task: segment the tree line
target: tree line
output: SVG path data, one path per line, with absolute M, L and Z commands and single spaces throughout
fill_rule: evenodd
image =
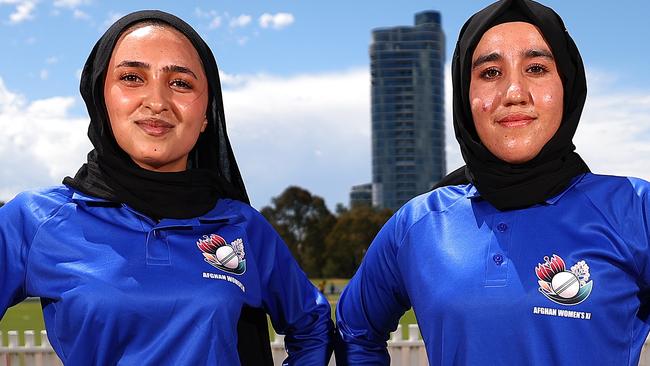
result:
M 335 213 L 330 212 L 322 198 L 296 186 L 290 186 L 283 193 L 271 199 L 271 205 L 262 208 L 261 212 L 274 227 L 285 242 L 298 262 L 310 278 L 349 278 L 354 274 L 371 242 L 383 225 L 392 215 L 391 210 L 365 206 L 358 206 L 347 208 L 339 204 Z

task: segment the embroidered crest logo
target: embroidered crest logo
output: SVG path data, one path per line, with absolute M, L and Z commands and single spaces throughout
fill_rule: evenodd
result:
M 589 267 L 584 260 L 578 262 L 567 272 L 564 260 L 553 253 L 552 259 L 545 255 L 543 263 L 539 263 L 535 269 L 536 274 L 538 278 L 539 291 L 550 300 L 556 303 L 564 305 L 577 305 L 586 299 L 592 291 L 593 283 L 590 279 Z
M 240 237 L 229 244 L 223 238 L 215 233 L 210 235 L 205 235 L 196 242 L 204 257 L 204 260 L 215 268 L 231 273 L 240 275 L 244 273 L 246 269 L 246 262 L 243 241 Z

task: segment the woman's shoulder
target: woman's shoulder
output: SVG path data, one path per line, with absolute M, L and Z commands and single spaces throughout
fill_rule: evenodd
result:
M 38 207 L 57 207 L 70 202 L 74 193 L 71 189 L 63 185 L 58 186 L 54 186 L 24 191 L 18 194 L 6 204 L 9 205 L 20 206 L 22 207 L 26 205 L 31 208 L 34 209 Z
M 423 216 L 433 212 L 443 212 L 449 210 L 459 202 L 463 202 L 466 198 L 471 197 L 475 189 L 471 184 L 446 186 L 438 188 L 414 197 L 401 207 L 397 212 L 400 216 L 406 216 L 413 220 L 417 220 Z
M 61 185 L 25 191 L 21 192 L 3 206 L 3 210 L 7 215 L 18 214 L 24 217 L 32 217 L 37 220 L 49 217 L 56 213 L 60 208 L 71 201 L 74 192 L 66 186 Z
M 650 182 L 641 178 L 587 173 L 575 187 L 594 199 L 604 199 L 608 200 L 619 199 L 628 196 L 644 197 L 647 198 L 650 192 Z
M 248 221 L 253 220 L 263 220 L 262 214 L 248 203 L 233 199 L 227 198 L 223 198 L 218 201 L 216 207 L 210 212 L 220 215 L 230 217 L 240 217 L 240 218 Z
M 636 178 L 587 173 L 575 186 L 576 190 L 587 200 L 587 205 L 593 209 L 598 210 L 602 216 L 608 221 L 618 227 L 627 227 L 645 216 L 644 212 L 650 211 L 650 183 L 642 179 Z

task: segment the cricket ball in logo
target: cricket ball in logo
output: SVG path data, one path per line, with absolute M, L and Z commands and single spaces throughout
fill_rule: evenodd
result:
M 220 236 L 216 234 L 205 235 L 196 242 L 204 257 L 205 261 L 214 267 L 227 272 L 240 275 L 244 273 L 246 269 L 246 262 L 243 244 L 243 240 L 239 238 L 229 244 Z
M 582 302 L 590 295 L 593 285 L 593 281 L 590 281 L 589 267 L 584 260 L 578 262 L 567 272 L 564 259 L 554 254 L 551 258 L 544 256 L 544 263 L 539 263 L 535 269 L 536 274 L 538 278 L 539 291 L 550 300 L 559 304 L 566 305 L 576 305 Z

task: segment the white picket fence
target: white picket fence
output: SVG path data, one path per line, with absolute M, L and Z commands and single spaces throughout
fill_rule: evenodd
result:
M 24 331 L 24 345 L 19 345 L 19 335 L 17 331 L 8 331 L 9 346 L 2 346 L 0 342 L 0 366 L 61 366 L 62 364 L 54 352 L 50 344 L 45 331 L 41 331 L 38 335 L 33 331 Z M 388 349 L 391 356 L 391 365 L 398 366 L 428 366 L 424 345 L 417 325 L 411 323 L 408 327 L 408 339 L 403 339 L 402 325 L 392 334 L 388 344 Z M 281 365 L 282 361 L 286 356 L 284 348 L 284 336 L 276 335 L 274 340 L 271 344 L 274 362 L 275 365 Z M 650 366 L 650 342 L 646 339 L 638 366 Z M 334 356 L 328 366 L 335 366 Z M 36 337 L 40 337 L 40 345 L 36 345 Z M 2 336 L 0 332 L 0 341 Z
M 408 327 L 408 339 L 403 339 L 402 325 L 399 325 L 396 331 L 392 333 L 391 338 L 388 342 L 388 350 L 391 357 L 391 364 L 399 366 L 428 366 L 424 344 L 420 336 L 418 325 L 411 323 Z M 276 335 L 275 340 L 271 342 L 274 364 L 277 366 L 281 366 L 283 361 L 287 355 L 284 349 L 284 336 L 280 335 Z M 336 364 L 333 356 L 327 366 L 335 366 Z
M 28 330 L 23 333 L 25 342 L 23 346 L 19 344 L 19 335 L 17 331 L 11 331 L 7 332 L 8 340 L 8 346 L 4 346 L 0 344 L 0 366 L 60 366 L 62 363 L 53 350 L 48 339 L 45 330 L 41 331 L 37 336 L 33 330 Z M 36 345 L 36 337 L 40 338 L 40 345 Z M 0 341 L 2 338 L 2 334 L 0 331 Z
M 0 342 L 0 366 L 61 366 L 62 364 L 54 352 L 46 335 L 46 331 L 41 331 L 38 335 L 33 331 L 24 331 L 24 345 L 19 344 L 19 332 L 10 330 L 7 334 L 9 342 L 7 346 L 2 346 Z M 424 348 L 424 344 L 420 337 L 418 326 L 412 323 L 408 328 L 408 339 L 404 340 L 401 324 L 393 334 L 388 344 L 388 349 L 394 366 L 423 366 L 428 365 Z M 274 364 L 279 366 L 286 357 L 284 346 L 284 336 L 276 334 L 274 339 L 271 343 Z M 334 356 L 328 366 L 335 366 Z M 40 342 L 36 342 L 37 337 L 40 338 Z M 0 332 L 0 341 L 2 336 Z

